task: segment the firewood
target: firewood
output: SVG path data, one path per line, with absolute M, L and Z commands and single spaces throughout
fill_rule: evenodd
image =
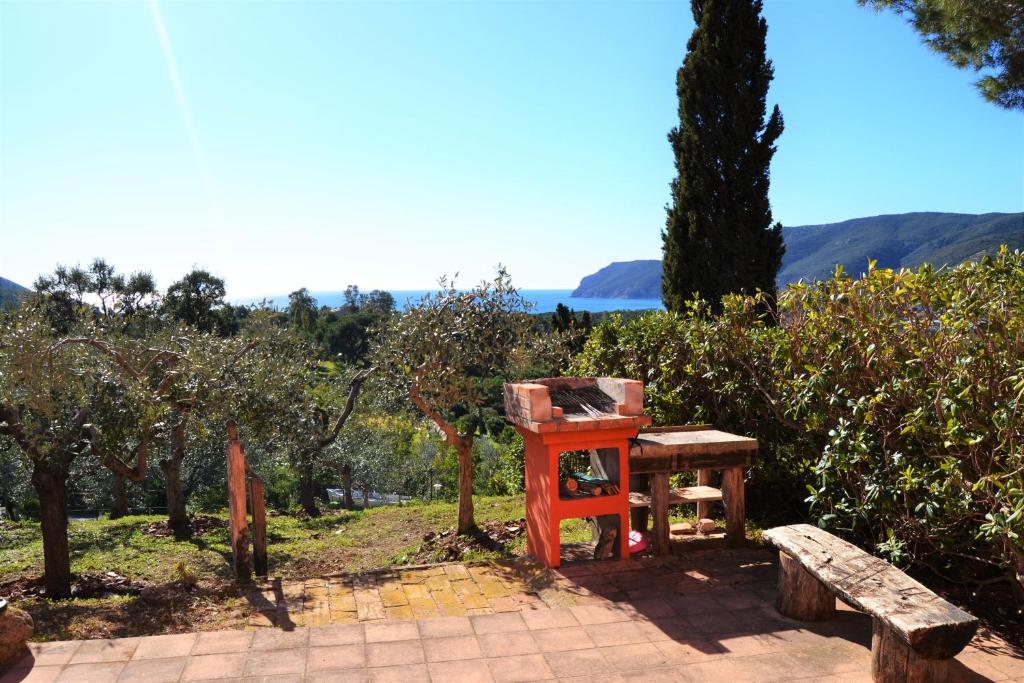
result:
M 600 496 L 603 492 L 602 486 L 601 486 L 589 481 L 584 481 L 572 478 L 571 478 L 566 481 L 566 488 L 570 491 L 585 493 L 595 496 Z

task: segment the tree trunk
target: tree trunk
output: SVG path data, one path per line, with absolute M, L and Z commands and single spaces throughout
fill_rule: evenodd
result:
M 472 452 L 473 438 L 468 436 L 461 436 L 456 446 L 458 452 L 459 470 L 458 521 L 458 534 L 470 534 L 476 530 L 472 497 L 473 489 L 473 463 Z
M 352 475 L 351 466 L 346 463 L 342 469 L 344 501 L 344 507 L 350 510 L 354 508 L 354 503 L 352 493 Z
M 180 540 L 189 537 L 192 531 L 186 513 L 185 499 L 182 490 L 180 461 L 170 460 L 162 460 L 159 465 L 164 474 L 168 509 L 168 522 L 176 538 Z
M 17 510 L 17 505 L 13 499 L 5 495 L 0 501 L 3 505 L 10 520 L 14 522 L 21 521 Z
M 113 498 L 110 519 L 118 519 L 127 515 L 128 511 L 127 484 L 125 477 L 114 473 L 113 478 Z
M 36 464 L 32 476 L 32 482 L 39 496 L 44 558 L 44 584 L 47 598 L 64 598 L 70 596 L 71 576 L 68 535 L 66 471 L 54 473 L 44 465 Z
M 312 464 L 304 465 L 300 475 L 299 488 L 299 497 L 300 503 L 305 512 L 311 517 L 316 517 L 320 515 L 320 511 L 316 504 L 314 489 L 314 469 Z

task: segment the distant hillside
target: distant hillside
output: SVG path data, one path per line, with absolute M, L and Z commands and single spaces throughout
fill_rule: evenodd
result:
M 0 307 L 16 304 L 20 298 L 29 293 L 30 290 L 18 284 L 4 278 L 0 276 Z
M 828 277 L 840 263 L 849 274 L 858 275 L 865 270 L 869 259 L 876 259 L 878 267 L 892 268 L 915 267 L 927 262 L 937 266 L 956 264 L 994 251 L 1002 243 L 1013 249 L 1024 249 L 1024 213 L 1010 214 L 992 213 L 979 215 L 943 213 L 911 213 L 853 219 L 839 223 L 783 228 L 786 252 L 777 282 L 782 285 L 802 279 L 814 280 Z M 611 298 L 660 298 L 661 263 L 655 260 L 614 263 L 583 279 L 572 296 Z
M 863 272 L 869 259 L 876 259 L 878 267 L 890 268 L 915 267 L 927 262 L 937 266 L 959 263 L 995 250 L 1003 242 L 1011 248 L 1024 249 L 1024 214 L 986 214 L 913 213 L 855 219 L 833 224 L 796 227 L 783 231 L 787 251 L 778 277 L 781 284 L 802 279 L 821 279 L 830 275 L 838 262 L 854 276 Z
M 661 260 L 638 260 L 627 262 L 615 262 L 582 279 L 578 288 L 572 293 L 572 297 L 625 298 L 661 298 Z

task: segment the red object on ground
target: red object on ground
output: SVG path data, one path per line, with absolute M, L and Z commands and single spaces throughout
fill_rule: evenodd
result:
M 559 524 L 562 519 L 615 515 L 619 517 L 619 530 L 629 529 L 628 462 L 629 440 L 637 435 L 640 427 L 651 424 L 651 418 L 643 414 L 643 385 L 640 381 L 609 378 L 548 378 L 504 386 L 506 414 L 523 436 L 525 445 L 527 542 L 529 552 L 539 563 L 556 568 L 560 563 L 560 541 Z M 563 453 L 591 449 L 614 449 L 618 451 L 617 466 L 619 492 L 614 495 L 561 497 L 559 474 L 559 456 Z M 629 558 L 629 535 L 619 532 L 619 557 Z M 552 394 L 562 406 L 552 405 Z
M 629 534 L 629 549 L 630 553 L 640 553 L 647 549 L 649 545 L 649 539 L 648 535 L 637 530 L 631 530 Z

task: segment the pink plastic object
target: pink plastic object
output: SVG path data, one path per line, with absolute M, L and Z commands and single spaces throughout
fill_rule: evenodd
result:
M 638 530 L 631 530 L 629 534 L 629 550 L 631 554 L 641 552 L 647 549 L 649 545 L 648 535 L 643 533 Z

